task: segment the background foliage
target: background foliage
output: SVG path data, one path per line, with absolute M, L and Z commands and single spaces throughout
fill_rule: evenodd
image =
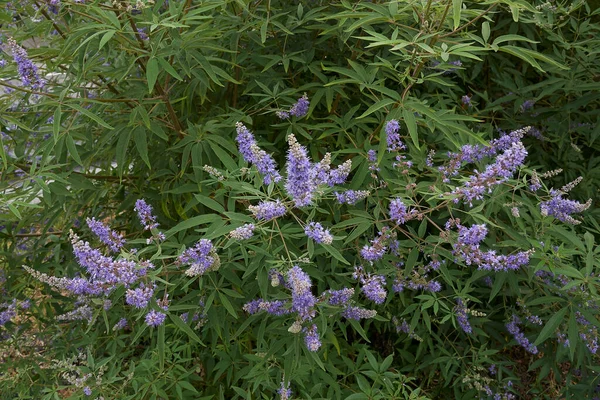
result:
M 0 389 L 9 398 L 53 399 L 86 397 L 125 398 L 243 399 L 285 397 L 288 382 L 295 398 L 393 399 L 442 398 L 593 398 L 598 386 L 597 315 L 600 215 L 597 206 L 600 167 L 598 114 L 600 29 L 597 4 L 584 1 L 271 1 L 221 0 L 151 1 L 52 0 L 3 3 L 2 24 L 1 205 L 2 327 Z M 148 311 L 127 306 L 122 284 L 109 294 L 110 306 L 101 295 L 81 298 L 37 280 L 21 266 L 57 277 L 87 276 L 74 257 L 69 230 L 106 251 L 84 222 L 93 217 L 125 235 L 124 259 L 152 261 L 156 266 L 144 279 L 157 285 L 155 298 L 169 298 L 166 323 L 151 328 L 143 321 Z M 245 124 L 285 173 L 288 134 L 293 133 L 315 162 L 331 151 L 334 166 L 352 160 L 350 180 L 333 188 L 323 186 L 312 205 L 294 209 L 282 182 L 270 185 L 240 156 L 235 138 L 238 121 Z M 297 264 L 310 276 L 315 296 L 329 289 L 356 288 L 352 304 L 377 311 L 376 317 L 357 321 L 341 317 L 339 308 L 320 301 L 315 321 L 322 346 L 314 353 L 304 345 L 304 334 L 288 332 L 295 317 L 245 313 L 244 305 L 257 298 L 289 300 L 289 289 L 271 286 L 272 268 L 285 276 Z M 526 166 L 471 206 L 450 193 L 487 166 L 488 159 L 460 165 L 460 174 L 445 183 L 438 167 L 449 165 L 448 152 L 458 152 L 466 144 L 482 146 L 524 126 L 533 127 L 522 140 L 528 152 Z M 532 251 L 528 265 L 509 272 L 485 271 L 456 256 L 457 230 L 443 228 L 449 218 L 459 218 L 463 227 L 486 223 L 489 233 L 482 247 L 503 254 Z M 582 176 L 581 183 L 567 195 L 576 202 L 594 201 L 577 226 L 541 213 L 540 203 L 551 199 L 550 188 L 558 189 Z M 221 267 L 196 278 L 185 275 L 177 257 L 201 238 L 213 241 Z M 400 250 L 370 264 L 360 251 L 386 227 L 398 237 Z M 382 305 L 369 300 L 352 274 L 359 264 L 368 273 L 387 277 L 387 296 Z M 425 278 L 439 282 L 442 290 L 391 290 L 395 275 L 411 280 L 432 260 L 444 263 Z M 152 206 L 166 240 L 149 240 L 133 209 L 142 197 Z M 282 198 L 288 214 L 272 221 L 255 221 L 247 206 Z M 24 70 L 9 37 L 25 49 L 44 85 L 18 80 Z M 304 234 L 304 224 L 315 220 L 332 230 L 332 245 L 317 244 Z M 403 224 L 393 223 L 388 206 L 397 197 L 421 214 Z M 405 151 L 387 152 L 386 121 L 398 119 Z M 288 110 L 305 92 L 311 102 L 305 117 L 279 118 L 275 112 Z M 370 196 L 354 205 L 339 205 L 333 191 L 370 190 Z M 506 327 L 516 314 L 524 337 L 540 350 L 532 355 Z M 56 318 L 86 304 L 93 310 L 91 317 L 78 322 Z M 229 233 L 247 223 L 257 224 L 254 237 L 236 242 Z M 539 192 L 528 188 L 534 172 L 545 174 Z M 461 329 L 461 317 L 468 315 L 472 334 Z M 126 329 L 112 329 L 122 317 L 128 319 Z M 181 319 L 182 313 L 197 314 L 197 321 Z M 459 298 L 470 311 L 456 306 Z

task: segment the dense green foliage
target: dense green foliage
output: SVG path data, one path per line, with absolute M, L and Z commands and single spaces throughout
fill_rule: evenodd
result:
M 523 399 L 593 398 L 600 383 L 598 361 L 600 234 L 598 202 L 600 186 L 600 65 L 600 12 L 585 1 L 463 0 L 350 1 L 142 0 L 48 0 L 5 3 L 0 13 L 2 22 L 0 84 L 0 278 L 0 391 L 5 398 L 41 399 L 88 398 L 123 399 L 227 399 L 286 398 L 287 385 L 298 399 Z M 138 309 L 126 301 L 128 288 L 119 283 L 107 294 L 79 296 L 49 277 L 94 279 L 75 256 L 70 230 L 110 257 L 133 262 L 139 272 L 146 260 L 154 264 L 139 280 L 156 286 L 151 303 Z M 335 167 L 352 161 L 348 183 L 317 187 L 311 204 L 297 208 L 286 184 L 290 133 L 305 147 L 312 163 L 330 153 Z M 304 319 L 294 314 L 247 313 L 253 300 L 288 302 L 298 295 L 289 274 L 296 265 L 311 277 L 314 316 Z M 459 194 L 485 170 L 511 152 L 497 144 L 509 136 L 526 149 L 527 159 L 471 203 Z M 238 150 L 239 121 L 254 133 L 259 146 L 274 157 L 283 180 L 266 185 L 256 167 L 246 162 Z M 180 256 L 202 238 L 214 245 L 209 272 L 191 274 Z M 486 254 L 527 257 L 528 263 L 507 271 L 493 271 L 468 258 L 480 250 Z M 84 222 L 92 217 L 124 235 L 127 245 L 113 255 Z M 326 291 L 355 288 L 350 305 L 378 313 L 359 320 L 344 317 L 344 306 L 331 305 Z M 287 214 L 271 220 L 257 220 L 248 207 L 280 198 Z M 147 233 L 133 209 L 140 198 L 152 206 L 160 225 Z M 465 155 L 467 144 L 489 152 L 471 162 L 460 162 L 446 180 L 440 167 L 453 170 L 451 153 Z M 333 241 L 319 244 L 304 233 L 308 222 L 318 222 L 331 231 Z M 386 301 L 374 302 L 365 288 L 373 276 L 385 277 Z M 472 247 L 465 246 L 462 229 L 486 224 L 487 236 Z M 369 190 L 369 196 L 352 205 L 338 203 L 335 192 Z M 398 120 L 404 149 L 389 152 L 390 120 Z M 580 209 L 558 215 L 539 206 L 568 199 Z M 306 115 L 278 118 L 306 94 L 310 102 Z M 251 222 L 257 226 L 251 239 L 237 241 L 233 230 Z M 414 212 L 401 222 L 390 207 L 397 198 Z M 165 311 L 167 321 L 155 327 L 146 324 L 148 313 Z M 363 249 L 371 244 L 389 250 L 370 262 Z M 313 350 L 304 338 L 315 324 L 321 346 Z M 63 315 L 86 308 L 91 314 L 73 321 Z M 34 64 L 26 71 L 17 46 Z M 114 329 L 123 317 L 128 321 L 125 329 Z M 530 188 L 539 175 L 541 189 Z M 364 278 L 352 276 L 359 265 Z

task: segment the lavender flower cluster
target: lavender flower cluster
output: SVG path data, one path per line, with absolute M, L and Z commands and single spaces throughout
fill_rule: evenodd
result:
M 378 236 L 370 241 L 370 245 L 364 245 L 360 252 L 362 258 L 372 263 L 380 259 L 384 256 L 387 251 L 390 244 L 396 244 L 393 240 L 393 232 L 387 227 L 383 227 L 379 233 L 378 231 Z
M 593 354 L 597 354 L 599 347 L 599 333 L 598 328 L 590 323 L 580 312 L 576 312 L 576 320 L 579 325 L 583 327 L 583 332 L 579 333 L 580 338 L 584 341 L 589 351 Z
M 418 214 L 417 210 L 412 209 L 408 209 L 402 200 L 398 198 L 391 200 L 389 212 L 390 212 L 390 218 L 398 224 L 405 224 L 409 220 L 415 218 Z
M 392 287 L 393 291 L 397 293 L 402 292 L 406 288 L 413 290 L 425 290 L 433 293 L 438 292 L 443 288 L 438 281 L 429 278 L 430 271 L 437 271 L 441 263 L 438 261 L 432 261 L 424 265 L 420 265 L 412 270 L 410 276 L 407 278 L 403 276 L 403 272 L 401 269 L 403 263 L 397 263 L 398 273 L 395 279 Z
M 362 285 L 361 289 L 363 294 L 370 300 L 378 304 L 382 304 L 385 300 L 387 296 L 387 290 L 385 289 L 386 281 L 385 277 L 382 275 L 373 275 L 369 273 L 365 273 L 364 269 L 360 266 L 356 266 L 352 277 L 359 281 Z
M 298 266 L 294 266 L 287 272 L 286 281 L 288 286 L 292 293 L 291 311 L 296 312 L 301 321 L 309 321 L 313 319 L 316 313 L 315 308 L 317 301 L 316 297 L 312 293 L 312 284 L 309 276 Z
M 346 204 L 353 205 L 362 200 L 366 198 L 370 195 L 369 191 L 362 190 L 358 191 L 354 190 L 347 190 L 344 192 L 333 192 L 339 204 Z
M 155 286 L 148 286 L 141 284 L 139 288 L 133 289 L 127 289 L 126 294 L 126 303 L 136 308 L 146 308 L 150 300 L 154 294 Z
M 286 387 L 284 380 L 282 380 L 281 385 L 277 392 L 280 396 L 280 400 L 291 400 L 293 394 L 291 389 L 290 388 L 290 383 L 288 382 Z
M 468 317 L 468 310 L 463 300 L 457 297 L 456 303 L 455 312 L 458 324 L 463 331 L 468 334 L 472 334 L 472 328 L 469 322 Z
M 386 123 L 385 131 L 387 136 L 387 150 L 390 152 L 396 151 L 405 150 L 406 148 L 402 141 L 399 133 L 400 125 L 398 121 L 393 119 Z
M 32 89 L 37 90 L 41 89 L 45 86 L 46 82 L 39 76 L 37 67 L 29 58 L 26 50 L 17 44 L 13 38 L 9 38 L 7 41 L 12 56 L 17 65 L 17 71 L 20 77 L 23 86 L 31 87 Z
M 153 214 L 151 206 L 147 204 L 145 200 L 141 199 L 138 199 L 135 204 L 134 210 L 137 212 L 138 217 L 144 228 L 144 230 L 150 230 L 154 229 L 158 227 L 158 223 L 156 222 L 156 218 Z
M 572 214 L 580 213 L 588 209 L 592 203 L 592 199 L 590 199 L 585 203 L 581 203 L 576 201 L 563 198 L 565 191 L 552 189 L 550 192 L 551 199 L 540 203 L 541 214 L 545 216 L 552 216 L 563 222 L 575 225 L 581 222 L 572 217 Z
M 328 245 L 332 243 L 333 237 L 328 229 L 324 229 L 320 223 L 316 222 L 309 222 L 305 227 L 305 234 L 317 243 L 324 244 Z
M 312 321 L 316 314 L 315 307 L 318 299 L 312 294 L 312 284 L 309 276 L 299 266 L 294 266 L 287 272 L 285 282 L 286 287 L 291 291 L 292 298 L 290 303 L 281 300 L 271 301 L 266 301 L 259 299 L 248 302 L 243 309 L 251 315 L 260 311 L 265 311 L 270 314 L 277 316 L 284 315 L 290 313 L 296 313 L 297 319 L 290 329 L 290 331 L 296 333 L 302 330 L 305 335 L 305 341 L 307 348 L 311 351 L 316 351 L 320 348 L 321 344 L 318 334 L 316 325 L 302 328 L 304 322 Z
M 277 182 L 281 180 L 281 176 L 277 170 L 277 166 L 273 158 L 258 146 L 253 134 L 240 121 L 236 125 L 237 134 L 236 139 L 240 153 L 241 153 L 245 161 L 255 165 L 259 173 L 263 175 L 263 181 L 267 186 L 273 182 Z
M 87 218 L 86 222 L 88 226 L 92 231 L 103 243 L 107 245 L 110 250 L 114 252 L 118 252 L 123 246 L 124 242 L 123 236 L 117 232 L 111 229 L 106 225 L 100 221 L 98 221 L 94 218 Z
M 244 305 L 243 310 L 250 314 L 255 314 L 262 311 L 275 316 L 280 316 L 292 314 L 296 315 L 295 321 L 289 329 L 291 333 L 303 332 L 305 336 L 305 344 L 310 351 L 317 351 L 321 345 L 316 325 L 306 325 L 315 318 L 318 303 L 324 303 L 334 306 L 342 307 L 340 314 L 347 319 L 357 320 L 371 318 L 376 315 L 376 311 L 352 305 L 352 299 L 355 289 L 347 288 L 336 290 L 326 290 L 317 298 L 312 292 L 312 283 L 310 277 L 299 266 L 293 266 L 286 274 L 285 278 L 279 272 L 272 270 L 270 274 L 273 286 L 283 285 L 291 291 L 291 301 L 281 300 L 267 301 L 261 298 L 250 301 Z M 377 285 L 383 277 L 367 277 L 373 282 L 366 284 L 372 286 L 366 290 L 373 298 L 379 304 L 385 297 L 385 289 L 382 295 L 380 288 L 378 293 Z
M 509 149 L 514 144 L 520 141 L 523 137 L 532 127 L 525 128 L 516 130 L 509 133 L 502 133 L 499 138 L 491 140 L 489 146 L 467 144 L 462 146 L 459 152 L 455 153 L 449 152 L 448 154 L 449 162 L 445 165 L 438 168 L 442 173 L 444 178 L 444 182 L 450 182 L 450 177 L 457 175 L 459 170 L 463 164 L 475 163 L 487 157 L 492 157 L 499 153 Z
M 467 202 L 471 207 L 474 200 L 482 200 L 485 192 L 490 193 L 493 187 L 498 185 L 508 180 L 521 165 L 523 165 L 527 153 L 522 142 L 519 141 L 514 143 L 500 155 L 496 157 L 496 161 L 487 166 L 483 172 L 475 171 L 468 181 L 461 187 L 457 187 L 452 193 L 455 197 L 454 202 L 458 203 L 461 199 Z
M 307 149 L 298 142 L 292 133 L 288 137 L 289 148 L 286 167 L 287 177 L 285 188 L 287 192 L 294 201 L 296 207 L 303 207 L 312 203 L 313 197 L 319 185 L 324 184 L 331 186 L 343 184 L 349 175 L 351 168 L 351 160 L 345 162 L 336 169 L 330 169 L 331 156 L 328 152 L 320 162 L 313 164 L 309 159 Z
M 412 339 L 422 342 L 424 340 L 419 336 L 417 335 L 405 319 L 400 320 L 399 320 L 396 316 L 392 317 L 392 323 L 393 323 L 395 327 L 397 332 L 399 333 L 401 332 L 406 334 Z
M 286 119 L 290 117 L 290 116 L 294 116 L 298 118 L 304 117 L 308 112 L 310 103 L 306 93 L 287 111 L 279 111 L 275 114 L 281 119 Z
M 19 309 L 25 310 L 29 308 L 30 304 L 29 300 L 21 301 L 16 300 L 18 299 L 14 299 L 9 303 L 4 303 L 0 304 L 0 321 L 0 326 L 3 326 L 10 321 L 15 318 L 18 314 Z
M 526 251 L 522 251 L 512 255 L 498 255 L 495 250 L 482 251 L 479 244 L 484 240 L 487 235 L 487 228 L 485 224 L 477 225 L 473 225 L 470 229 L 459 224 L 458 227 L 459 231 L 457 240 L 454 246 L 453 254 L 458 258 L 464 261 L 466 265 L 476 265 L 478 269 L 492 271 L 503 271 L 516 270 L 528 264 L 532 250 Z
M 108 257 L 79 238 L 72 230 L 70 236 L 76 261 L 86 272 L 86 277 L 82 276 L 71 278 L 60 278 L 41 273 L 24 265 L 24 269 L 41 282 L 45 283 L 57 290 L 69 292 L 79 297 L 73 310 L 59 316 L 58 320 L 85 320 L 92 321 L 93 311 L 91 297 L 108 296 L 118 287 L 122 286 L 126 288 L 125 300 L 127 304 L 139 309 L 147 308 L 154 293 L 155 287 L 146 283 L 142 283 L 136 288 L 131 288 L 142 279 L 147 279 L 147 270 L 154 267 L 151 262 Z M 107 245 L 111 251 L 115 251 L 123 247 L 124 243 L 122 236 L 101 222 L 92 218 L 87 220 L 88 225 L 93 232 Z M 156 302 L 161 311 L 151 310 L 146 314 L 145 321 L 150 326 L 158 326 L 165 321 L 166 315 L 163 311 L 168 309 L 168 302 L 166 298 Z M 154 229 L 157 225 L 149 207 L 142 199 L 136 202 L 136 210 L 143 224 L 150 229 Z M 191 248 L 189 252 L 182 257 L 187 261 L 196 262 L 209 262 Z M 127 324 L 126 320 L 121 319 L 113 328 L 113 330 L 123 329 Z M 112 302 L 106 298 L 103 303 L 104 310 L 111 308 Z M 213 258 L 211 266 L 218 263 L 218 256 L 216 262 Z M 204 249 L 201 245 L 198 252 Z
M 220 261 L 215 249 L 211 241 L 206 239 L 201 239 L 193 247 L 186 250 L 178 257 L 178 263 L 182 265 L 188 264 L 191 267 L 185 271 L 186 275 L 193 277 L 197 276 L 201 276 L 210 271 L 217 271 L 220 265 Z
M 137 264 L 133 261 L 121 259 L 113 259 L 104 255 L 98 250 L 91 247 L 88 242 L 81 241 L 75 233 L 71 232 L 70 235 L 75 257 L 81 267 L 85 268 L 91 279 L 81 278 L 73 278 L 66 288 L 68 290 L 78 295 L 92 295 L 109 294 L 116 286 L 121 285 L 128 287 L 136 282 L 142 277 L 146 275 L 146 268 L 137 269 Z
M 519 326 L 520 320 L 516 315 L 513 315 L 510 321 L 505 325 L 509 333 L 512 334 L 517 343 L 528 351 L 532 354 L 537 354 L 538 350 L 536 346 L 529 341 L 525 336 L 521 330 Z
M 230 233 L 230 237 L 233 239 L 238 240 L 245 240 L 249 239 L 253 236 L 255 228 L 255 224 L 246 224 L 242 226 L 235 229 Z
M 251 211 L 258 220 L 263 220 L 268 221 L 285 215 L 286 211 L 286 207 L 282 204 L 280 200 L 273 201 L 264 201 L 260 202 L 257 206 L 249 206 L 250 213 Z

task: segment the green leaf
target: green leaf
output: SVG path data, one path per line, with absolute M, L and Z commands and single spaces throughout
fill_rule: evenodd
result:
M 520 58 L 528 63 L 540 71 L 545 72 L 543 68 L 539 64 L 536 60 L 539 60 L 564 70 L 568 70 L 569 68 L 546 56 L 542 54 L 535 51 L 524 48 L 517 47 L 517 46 L 508 45 L 499 48 L 498 50 L 504 52 L 508 53 Z
M 141 117 L 143 122 L 146 127 L 146 128 L 151 129 L 151 125 L 150 118 L 144 106 L 140 105 L 139 106 L 135 108 L 135 110 Z
M 179 329 L 185 333 L 193 340 L 203 346 L 205 346 L 204 344 L 193 330 L 185 323 L 183 321 L 179 316 L 175 315 L 169 314 L 169 316 L 171 320 Z
M 519 12 L 520 12 L 519 8 L 515 5 L 511 4 L 512 5 L 509 5 L 512 16 L 514 21 L 517 22 L 518 22 L 519 18 Z
M 166 232 L 164 233 L 167 238 L 180 231 L 198 226 L 198 225 L 210 223 L 214 222 L 220 219 L 219 215 L 211 214 L 206 215 L 202 215 L 190 218 L 181 222 Z
M 523 41 L 531 43 L 538 43 L 538 42 L 522 36 L 514 34 L 505 34 L 507 35 L 503 35 L 499 36 L 493 41 L 492 46 L 496 46 L 500 44 L 501 43 L 509 41 Z
M 556 330 L 563 320 L 566 313 L 569 307 L 564 307 L 550 318 L 540 333 L 538 337 L 534 343 L 536 346 L 540 344 L 555 333 Z
M 151 168 L 150 161 L 148 155 L 148 150 L 146 132 L 143 127 L 137 127 L 133 132 L 134 141 L 137 149 L 140 156 L 149 168 Z
M 121 132 L 117 141 L 116 150 L 116 159 L 120 175 L 122 175 L 125 166 L 126 160 L 127 151 L 129 146 L 129 140 L 130 142 L 132 132 L 128 130 L 127 132 Z
M 179 381 L 178 384 L 179 385 L 183 388 L 190 391 L 195 392 L 193 393 L 198 393 L 197 389 L 190 383 L 186 381 Z
M 568 339 L 570 344 L 569 349 L 569 356 L 571 361 L 573 361 L 576 348 L 576 344 L 579 338 L 579 331 L 578 324 L 576 320 L 576 313 L 571 310 L 568 325 Z
M 195 198 L 202 204 L 222 214 L 225 210 L 223 206 L 213 199 L 210 198 L 201 194 L 194 194 Z
M 462 0 L 452 0 L 453 8 L 453 23 L 454 21 L 453 29 L 455 30 L 459 27 L 460 23 L 460 19 L 462 6 Z
M 330 254 L 335 258 L 343 263 L 347 265 L 351 265 L 350 264 L 342 255 L 337 249 L 330 245 L 327 245 L 323 244 L 322 247 Z
M 110 30 L 105 33 L 101 39 L 99 45 L 99 50 L 101 50 L 108 41 L 113 37 L 116 32 L 115 30 Z
M 55 144 L 58 140 L 60 132 L 60 124 L 62 113 L 60 104 L 59 104 L 56 109 L 53 115 L 53 134 L 54 142 Z
M 8 167 L 8 162 L 7 158 L 3 141 L 2 137 L 0 135 L 0 158 L 2 161 L 3 166 L 3 170 L 6 170 Z
M 79 165 L 83 166 L 83 163 L 79 155 L 74 141 L 71 135 L 67 133 L 66 138 L 66 145 L 68 150 L 70 154 L 73 158 Z
M 102 126 L 108 129 L 115 129 L 95 114 L 92 113 L 88 110 L 83 108 L 77 104 L 65 103 L 64 104 L 64 105 L 73 109 L 88 117 Z
M 263 21 L 263 22 L 260 29 L 261 43 L 265 44 L 267 36 L 267 30 L 269 22 L 269 17 L 267 17 L 267 19 Z
M 160 64 L 167 72 L 168 73 L 176 79 L 180 81 L 184 80 L 183 79 L 168 61 L 167 61 L 161 57 L 162 58 L 158 58 L 158 60 Z
M 345 398 L 345 400 L 368 400 L 372 397 L 370 397 L 363 393 L 355 393 Z
M 490 29 L 490 25 L 488 21 L 486 21 L 482 23 L 482 37 L 484 42 L 487 43 L 489 39 L 491 31 Z
M 164 369 L 165 357 L 165 325 L 163 324 L 158 327 L 158 333 L 157 346 L 159 358 L 159 368 L 161 371 Z
M 499 292 L 503 286 L 506 280 L 507 274 L 503 273 L 501 274 L 497 274 L 495 278 L 493 283 L 492 290 L 490 293 L 489 301 L 491 301 Z
M 587 248 L 589 252 L 593 251 L 594 243 L 594 239 L 595 241 L 594 235 L 593 235 L 588 231 L 589 232 L 585 232 L 584 237 L 585 243 Z
M 9 210 L 19 219 L 22 219 L 22 217 L 18 209 L 11 203 L 9 203 L 8 206 Z
M 137 332 L 132 341 L 132 344 L 135 344 L 137 341 L 145 331 L 148 327 L 148 325 L 144 323 L 145 324 L 141 324 L 141 329 L 138 329 Z
M 388 106 L 395 103 L 396 101 L 392 99 L 388 98 L 384 98 L 384 99 L 379 101 L 376 103 L 372 105 L 361 115 L 356 119 L 361 119 L 366 117 L 367 116 L 380 109 Z
M 408 130 L 412 140 L 417 149 L 420 149 L 418 137 L 417 126 L 415 117 L 413 112 L 403 108 L 402 112 L 403 118 Z
M 215 154 L 227 169 L 228 171 L 232 172 L 237 170 L 238 166 L 231 156 L 224 150 L 219 146 L 214 144 L 209 147 Z
M 152 93 L 154 86 L 156 83 L 159 73 L 159 67 L 156 58 L 153 57 L 148 60 L 146 67 L 146 76 L 148 85 L 149 93 Z
M 220 292 L 219 293 L 219 298 L 221 302 L 228 312 L 237 320 L 238 316 L 233 306 L 230 301 L 224 293 Z

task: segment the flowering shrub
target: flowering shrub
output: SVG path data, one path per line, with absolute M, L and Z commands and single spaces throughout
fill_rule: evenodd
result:
M 523 398 L 593 398 L 597 395 L 599 258 L 598 189 L 597 65 L 593 46 L 599 45 L 597 14 L 584 2 L 568 4 L 493 1 L 253 2 L 216 0 L 94 1 L 13 1 L 1 13 L 6 24 L 0 54 L 1 147 L 0 308 L 0 391 L 9 398 L 179 399 L 322 398 L 348 399 Z

